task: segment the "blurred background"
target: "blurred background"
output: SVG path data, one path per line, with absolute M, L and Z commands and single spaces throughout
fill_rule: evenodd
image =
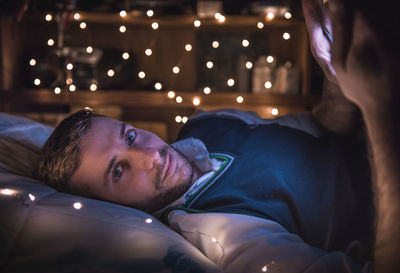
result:
M 173 141 L 181 127 L 193 113 L 200 109 L 209 110 L 224 108 L 235 108 L 255 112 L 265 118 L 310 110 L 319 100 L 323 78 L 322 73 L 310 54 L 307 34 L 301 9 L 301 0 L 238 1 L 160 0 L 155 1 L 119 0 L 24 0 L 4 1 L 0 3 L 1 24 L 0 35 L 0 100 L 0 111 L 22 115 L 54 126 L 70 113 L 85 107 L 91 107 L 101 114 L 127 121 L 135 126 L 155 132 L 167 141 Z

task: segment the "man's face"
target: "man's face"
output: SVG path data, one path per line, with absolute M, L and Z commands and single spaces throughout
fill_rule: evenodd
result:
M 193 168 L 187 159 L 153 133 L 136 128 L 116 120 L 104 117 L 94 117 L 91 122 L 91 127 L 81 141 L 80 154 L 82 162 L 71 178 L 71 187 L 78 192 L 85 192 L 94 197 L 104 200 L 130 206 L 150 212 L 156 211 L 180 197 L 191 185 L 194 172 Z

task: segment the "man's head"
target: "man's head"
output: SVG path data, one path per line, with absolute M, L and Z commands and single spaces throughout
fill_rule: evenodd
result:
M 195 176 L 195 170 L 186 158 L 154 134 L 131 126 L 123 122 L 95 114 L 88 110 L 82 110 L 68 117 L 57 127 L 44 145 L 37 173 L 39 178 L 58 190 L 70 192 L 130 206 L 150 212 L 155 211 L 172 202 L 184 193 L 190 186 Z

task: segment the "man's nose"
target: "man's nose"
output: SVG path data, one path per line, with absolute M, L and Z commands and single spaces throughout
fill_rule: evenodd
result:
M 132 162 L 131 164 L 135 167 L 142 170 L 149 170 L 154 168 L 161 164 L 162 164 L 162 159 L 160 155 L 159 150 L 154 148 L 134 148 L 129 150 L 130 157 L 132 157 Z

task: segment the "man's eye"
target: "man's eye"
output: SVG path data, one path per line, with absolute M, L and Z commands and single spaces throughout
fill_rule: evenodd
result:
M 130 146 L 132 146 L 134 143 L 135 142 L 137 133 L 136 132 L 134 129 L 132 129 L 128 131 L 126 135 L 126 143 Z
M 112 178 L 114 182 L 118 182 L 122 175 L 123 171 L 123 169 L 121 165 L 117 166 L 119 167 L 114 168 L 112 176 Z

